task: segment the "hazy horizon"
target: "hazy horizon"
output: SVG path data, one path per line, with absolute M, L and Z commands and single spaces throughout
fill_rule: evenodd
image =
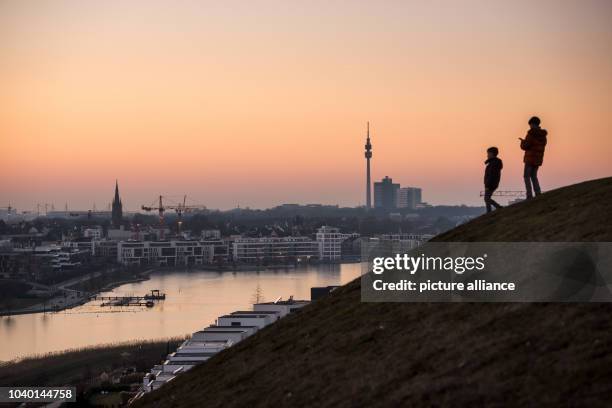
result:
M 497 145 L 505 165 L 500 190 L 522 190 L 522 155 L 516 138 L 525 136 L 529 116 L 539 114 L 550 136 L 540 178 L 544 190 L 612 174 L 612 3 L 604 0 L 574 1 L 565 0 L 525 1 L 316 1 L 301 3 L 276 0 L 223 3 L 204 1 L 167 2 L 161 1 L 106 2 L 4 0 L 0 6 L 0 205 L 31 211 L 39 203 L 53 203 L 58 211 L 67 203 L 70 209 L 106 209 L 118 178 L 125 210 L 135 211 L 160 195 L 187 196 L 209 208 L 268 208 L 284 203 L 316 203 L 358 206 L 365 202 L 365 160 L 363 156 L 366 121 L 371 123 L 373 151 L 372 181 L 388 176 L 403 186 L 421 186 L 424 200 L 432 204 L 479 204 L 486 147 Z

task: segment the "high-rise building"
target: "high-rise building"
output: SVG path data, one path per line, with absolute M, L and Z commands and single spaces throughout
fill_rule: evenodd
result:
M 112 223 L 114 227 L 118 227 L 121 225 L 123 217 L 122 208 L 122 203 L 119 194 L 118 183 L 116 180 L 115 194 L 112 203 L 112 213 L 111 217 L 112 219 Z
M 367 137 L 365 147 L 365 156 L 367 164 L 366 177 L 366 209 L 370 209 L 372 204 L 371 201 L 371 188 L 370 161 L 372 157 L 372 146 L 370 141 L 369 126 L 369 122 L 367 122 Z
M 375 208 L 390 210 L 397 208 L 398 194 L 400 187 L 399 183 L 393 183 L 392 179 L 386 176 L 379 182 L 374 182 L 374 204 Z
M 404 187 L 399 189 L 398 196 L 397 207 L 402 208 L 415 209 L 418 205 L 422 203 L 422 192 L 421 188 L 413 187 Z

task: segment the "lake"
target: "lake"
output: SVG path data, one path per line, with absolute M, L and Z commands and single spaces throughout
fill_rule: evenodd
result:
M 141 296 L 156 288 L 167 295 L 166 300 L 159 302 L 153 308 L 135 307 L 99 307 L 100 302 L 91 302 L 75 308 L 55 313 L 41 313 L 0 318 L 0 362 L 26 356 L 88 346 L 135 340 L 157 339 L 190 334 L 213 323 L 217 316 L 238 310 L 251 310 L 258 286 L 265 301 L 273 301 L 281 296 L 285 299 L 292 295 L 297 299 L 310 299 L 310 287 L 345 284 L 361 275 L 361 263 L 348 264 L 306 266 L 293 269 L 229 272 L 189 271 L 165 271 L 152 273 L 147 281 L 122 285 L 101 295 L 130 295 Z

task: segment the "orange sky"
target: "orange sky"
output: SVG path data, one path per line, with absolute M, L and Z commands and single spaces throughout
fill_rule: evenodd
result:
M 307 1 L 63 1 L 3 0 L 0 7 L 0 206 L 10 205 L 29 210 L 38 202 L 83 209 L 105 207 L 112 197 L 114 181 L 118 177 L 126 208 L 135 209 L 160 194 L 187 195 L 211 208 L 266 207 L 287 202 L 357 205 L 365 203 L 363 146 L 366 120 L 372 121 L 373 178 L 388 175 L 401 184 L 422 186 L 425 200 L 434 203 L 479 203 L 485 148 L 496 144 L 505 163 L 501 189 L 521 189 L 522 155 L 516 138 L 524 136 L 530 114 L 539 114 L 551 136 L 540 178 L 544 189 L 612 174 L 612 3 L 608 1 Z

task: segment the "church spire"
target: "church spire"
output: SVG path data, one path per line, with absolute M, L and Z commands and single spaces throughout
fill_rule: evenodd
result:
M 122 203 L 120 198 L 118 184 L 118 180 L 116 180 L 115 193 L 112 204 L 112 211 L 111 215 L 112 223 L 114 227 L 118 227 L 121 225 L 123 217 L 122 210 Z
M 116 180 L 115 193 L 113 202 L 121 202 L 119 194 L 118 182 L 117 178 Z

